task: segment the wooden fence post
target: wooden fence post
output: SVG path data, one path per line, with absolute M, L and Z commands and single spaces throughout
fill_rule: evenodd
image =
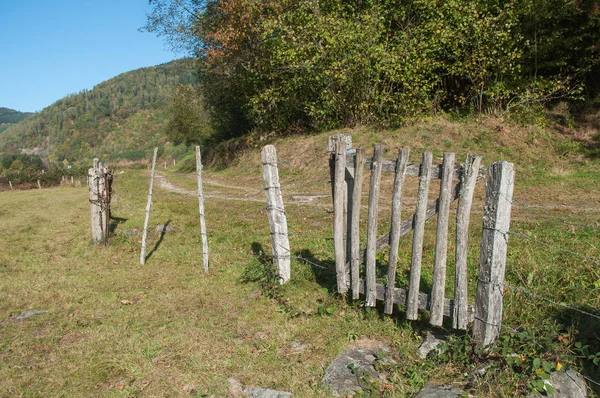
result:
M 432 168 L 432 152 L 423 152 L 422 163 L 420 169 L 420 183 L 419 183 L 417 204 L 415 214 L 411 264 L 409 280 L 409 289 L 407 303 L 406 318 L 409 320 L 416 320 L 418 316 L 418 307 L 423 246 L 427 206 L 427 200 Z
M 286 215 L 282 198 L 278 170 L 276 148 L 272 145 L 266 145 L 262 150 L 263 176 L 267 201 L 267 210 L 270 226 L 270 230 L 274 262 L 276 266 L 279 282 L 283 284 L 288 282 L 290 278 L 290 259 L 291 255 L 288 234 Z
M 482 346 L 486 346 L 494 342 L 499 334 L 502 321 L 502 303 L 507 249 L 510 224 L 515 169 L 512 163 L 503 161 L 492 164 L 488 171 L 488 180 L 486 186 L 486 199 L 483 218 L 483 230 L 481 243 L 474 325 L 473 331 L 475 340 Z
M 200 147 L 196 145 L 196 165 L 197 173 L 198 195 L 199 205 L 200 221 L 201 231 L 202 247 L 203 255 L 204 271 L 208 272 L 209 268 L 208 257 L 208 242 L 207 237 L 205 216 L 204 205 L 204 200 L 202 178 L 202 168 Z
M 473 195 L 481 163 L 481 156 L 469 154 L 466 158 L 461 179 L 460 195 L 458 202 L 456 217 L 456 242 L 455 265 L 455 287 L 453 319 L 453 328 L 461 330 L 466 330 L 469 322 L 468 315 L 468 301 L 467 292 L 468 288 L 467 277 L 467 253 L 468 233 Z
M 342 140 L 336 141 L 335 160 L 334 196 L 334 248 L 337 282 L 337 289 L 340 294 L 345 294 L 348 289 L 348 282 L 346 278 L 346 248 L 347 250 L 345 235 L 347 231 L 344 227 L 344 217 L 346 214 L 344 207 L 345 197 L 344 193 L 345 181 L 346 157 L 346 150 L 347 146 L 346 142 Z
M 88 170 L 88 183 L 89 193 L 90 211 L 91 221 L 92 243 L 99 243 L 103 241 L 102 230 L 102 219 L 101 214 L 102 210 L 100 193 L 99 189 L 100 171 L 98 158 L 93 158 L 93 167 Z
M 370 189 L 368 203 L 367 237 L 366 256 L 366 283 L 365 292 L 366 300 L 365 305 L 371 307 L 376 307 L 376 247 L 377 235 L 378 213 L 378 205 L 382 168 L 383 146 L 375 144 L 374 149 L 370 181 Z
M 146 244 L 148 224 L 149 220 L 152 200 L 152 195 L 156 164 L 158 147 L 154 149 L 151 176 L 149 191 L 147 202 L 145 218 L 144 226 L 143 228 L 142 243 L 140 259 L 140 263 L 141 265 L 145 264 L 145 260 Z
M 359 272 L 360 258 L 360 249 L 359 242 L 360 238 L 359 229 L 361 201 L 363 173 L 365 162 L 365 154 L 363 148 L 357 148 L 356 151 L 354 173 L 354 179 L 352 200 L 351 207 L 351 219 L 350 223 L 351 237 L 350 236 L 351 245 L 350 258 L 352 299 L 358 300 L 360 296 L 360 288 L 359 284 L 360 278 Z
M 445 297 L 446 264 L 447 260 L 448 234 L 449 215 L 450 205 L 453 196 L 452 189 L 454 169 L 454 161 L 455 157 L 454 153 L 446 152 L 443 157 L 442 175 L 440 179 L 440 193 L 438 211 L 438 218 L 436 230 L 436 239 L 431 302 L 430 317 L 430 324 L 434 326 L 441 326 L 443 322 L 443 309 Z

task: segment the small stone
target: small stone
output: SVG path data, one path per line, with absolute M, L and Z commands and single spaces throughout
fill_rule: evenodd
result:
M 291 200 L 295 202 L 305 203 L 309 203 L 316 202 L 320 199 L 324 197 L 329 197 L 329 195 L 296 195 L 291 197 Z
M 26 319 L 32 316 L 46 313 L 48 311 L 46 310 L 29 310 L 20 314 L 15 317 L 16 320 L 21 320 Z
M 326 370 L 320 383 L 331 390 L 332 395 L 337 397 L 350 395 L 355 392 L 362 390 L 361 384 L 365 383 L 360 378 L 367 377 L 374 379 L 382 379 L 382 375 L 378 373 L 373 365 L 377 361 L 391 364 L 395 362 L 390 358 L 385 357 L 381 359 L 377 359 L 383 354 L 389 354 L 390 348 L 381 342 L 373 340 L 362 340 L 352 344 L 345 350 L 335 358 Z
M 434 350 L 437 350 L 439 346 L 445 342 L 446 337 L 442 335 L 434 335 L 430 333 L 426 333 L 425 337 L 418 350 L 418 354 L 420 358 L 425 359 L 430 352 Z
M 231 398 L 291 398 L 293 394 L 286 392 L 269 389 L 252 386 L 245 386 L 238 380 L 234 378 L 228 378 L 229 386 L 229 394 Z
M 127 236 L 136 236 L 138 234 L 138 230 L 134 228 L 134 229 L 129 230 L 125 230 L 124 233 Z
M 463 392 L 462 388 L 445 385 L 439 385 L 432 383 L 427 383 L 419 393 L 414 398 L 456 398 L 460 396 Z
M 554 391 L 552 394 L 547 394 L 547 397 L 558 398 L 587 398 L 588 396 L 587 386 L 580 374 L 572 370 L 552 372 L 547 383 L 553 387 Z M 542 397 L 544 396 L 536 392 L 529 395 L 529 398 L 535 398 Z
M 489 361 L 480 365 L 471 372 L 469 378 L 469 383 L 474 384 L 478 379 L 482 378 L 493 365 L 494 365 L 495 361 Z
M 297 340 L 295 340 L 291 342 L 291 347 L 292 351 L 297 352 L 302 352 L 308 349 L 308 345 L 304 344 L 301 342 Z

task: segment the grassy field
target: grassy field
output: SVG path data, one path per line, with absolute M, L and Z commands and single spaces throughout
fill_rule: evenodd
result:
M 592 356 L 600 352 L 600 286 L 599 246 L 600 163 L 568 137 L 508 126 L 493 121 L 465 124 L 437 121 L 382 134 L 367 130 L 351 130 L 356 146 L 383 142 L 390 158 L 400 145 L 412 147 L 411 160 L 418 161 L 422 150 L 429 149 L 438 157 L 445 151 L 455 151 L 460 162 L 469 151 L 483 154 L 485 165 L 502 158 L 517 164 L 517 182 L 511 230 L 526 236 L 510 236 L 507 272 L 507 284 L 592 314 L 588 315 L 506 288 L 504 324 L 500 341 L 489 353 L 473 353 L 468 336 L 454 335 L 444 356 L 420 360 L 415 351 L 428 328 L 426 312 L 418 322 L 406 322 L 401 307 L 390 317 L 335 295 L 331 201 L 326 197 L 316 204 L 292 203 L 293 194 L 330 194 L 326 147 L 327 134 L 276 141 L 293 255 L 291 283 L 280 288 L 273 284 L 269 266 L 270 238 L 262 186 L 259 141 L 239 153 L 227 168 L 205 169 L 206 212 L 210 250 L 210 274 L 203 272 L 196 196 L 164 189 L 164 181 L 189 192 L 195 189 L 195 175 L 159 169 L 152 210 L 146 265 L 138 265 L 149 172 L 137 169 L 117 170 L 113 187 L 113 234 L 107 247 L 90 245 L 88 189 L 69 187 L 0 193 L 0 396 L 228 396 L 227 378 L 234 377 L 249 384 L 294 392 L 295 397 L 326 397 L 330 394 L 318 384 L 328 364 L 349 341 L 366 338 L 381 340 L 390 345 L 400 366 L 386 369 L 389 379 L 376 394 L 397 397 L 412 396 L 430 377 L 443 381 L 466 382 L 466 375 L 480 361 L 494 357 L 499 360 L 487 377 L 468 387 L 469 394 L 482 397 L 526 395 L 547 370 L 570 366 L 593 380 L 600 381 L 599 369 Z M 478 188 L 471 222 L 469 255 L 470 295 L 474 296 L 481 229 L 483 189 Z M 422 289 L 431 285 L 435 220 L 427 226 Z M 380 217 L 380 232 L 389 227 L 392 178 L 384 177 Z M 410 236 L 402 241 L 397 285 L 405 288 L 410 260 Z M 416 181 L 410 180 L 405 206 L 414 206 Z M 15 316 L 31 308 L 48 312 L 18 321 Z M 387 258 L 386 252 L 379 254 L 382 282 Z M 156 232 L 159 224 L 170 226 L 166 233 Z M 452 282 L 447 282 L 447 295 L 452 296 Z

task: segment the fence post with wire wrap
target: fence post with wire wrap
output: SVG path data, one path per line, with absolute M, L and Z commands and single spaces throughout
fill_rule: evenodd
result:
M 290 259 L 291 255 L 288 235 L 287 220 L 282 197 L 278 170 L 276 148 L 272 145 L 266 145 L 262 150 L 263 177 L 267 202 L 267 210 L 270 227 L 270 232 L 272 245 L 273 259 L 276 268 L 279 281 L 282 285 L 290 280 Z
M 109 230 L 110 210 L 111 193 L 112 183 L 112 174 L 96 157 L 93 161 L 93 167 L 88 170 L 88 183 L 91 221 L 92 239 L 93 243 L 107 242 Z
M 498 336 L 502 322 L 502 304 L 509 230 L 510 224 L 515 169 L 513 163 L 503 162 L 496 162 L 490 166 L 488 173 L 488 180 L 486 186 L 486 201 L 484 207 L 482 239 L 480 249 L 480 259 L 476 299 L 475 317 L 473 331 L 474 337 L 480 345 L 485 346 L 494 342 Z
M 205 216 L 204 199 L 203 187 L 202 178 L 202 169 L 201 154 L 200 147 L 196 145 L 195 149 L 196 153 L 196 161 L 197 179 L 198 191 L 197 191 L 199 203 L 199 210 L 201 231 L 202 249 L 203 255 L 204 271 L 209 272 L 208 246 L 208 241 L 207 236 Z

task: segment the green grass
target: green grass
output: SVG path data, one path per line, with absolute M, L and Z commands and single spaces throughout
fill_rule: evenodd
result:
M 328 197 L 316 206 L 291 203 L 290 196 L 300 193 L 329 193 L 327 156 L 324 152 L 326 135 L 277 141 L 281 174 L 292 252 L 312 262 L 293 259 L 291 283 L 281 287 L 272 286 L 268 271 L 270 241 L 258 149 L 243 152 L 233 166 L 217 171 L 205 170 L 206 213 L 210 248 L 210 274 L 203 273 L 197 198 L 165 191 L 156 183 L 145 266 L 138 265 L 148 181 L 148 171 L 128 169 L 115 177 L 112 209 L 115 229 L 108 246 L 90 245 L 88 189 L 70 187 L 0 193 L 0 344 L 0 396 L 227 396 L 227 378 L 236 377 L 245 383 L 294 392 L 295 397 L 326 397 L 330 394 L 318 385 L 327 365 L 351 339 L 377 338 L 389 344 L 401 366 L 390 369 L 386 396 L 401 397 L 413 395 L 430 378 L 461 381 L 473 366 L 473 355 L 459 335 L 448 349 L 448 358 L 421 360 L 415 355 L 421 334 L 430 329 L 426 311 L 417 322 L 406 321 L 401 307 L 391 317 L 336 296 L 333 270 L 332 212 Z M 534 364 L 537 359 L 574 368 L 600 382 L 599 369 L 586 357 L 600 350 L 598 323 L 583 315 L 509 290 L 505 292 L 504 323 L 528 337 L 503 329 L 501 339 L 509 351 L 493 348 L 500 359 L 515 354 L 523 356 L 523 366 L 508 366 L 502 359 L 492 372 L 468 391 L 477 397 L 526 395 L 529 381 L 538 377 Z M 536 208 L 514 205 L 511 231 L 597 259 L 599 230 L 558 223 L 555 219 L 598 227 L 598 164 L 589 160 L 586 167 L 564 163 L 548 154 L 545 162 L 526 163 L 527 154 L 518 153 L 527 183 L 519 182 L 514 196 Z M 578 257 L 511 235 L 506 280 L 510 284 L 593 313 L 600 309 L 600 267 Z M 483 194 L 479 189 L 471 221 L 469 254 L 470 298 L 475 295 Z M 451 136 L 437 137 L 443 126 L 433 126 L 425 143 L 414 141 L 412 156 L 418 161 L 421 145 L 448 151 L 462 145 Z M 435 217 L 427 225 L 422 286 L 431 286 Z M 409 234 L 401 242 L 397 286 L 406 287 L 411 246 Z M 380 231 L 389 228 L 391 180 L 387 175 L 382 188 Z M 195 175 L 158 169 L 173 184 L 191 191 L 195 188 Z M 18 322 L 14 316 L 28 309 L 43 309 L 49 312 Z M 417 186 L 413 180 L 407 185 L 406 206 L 413 204 Z M 408 142 L 418 130 L 390 133 L 390 137 Z M 447 296 L 452 296 L 453 255 L 449 254 Z M 499 144 L 487 142 L 486 165 L 491 161 Z M 378 256 L 382 278 L 388 257 L 385 251 Z M 154 227 L 167 223 L 173 229 L 160 236 Z M 548 171 L 541 164 L 558 163 L 562 172 Z M 300 353 L 291 348 L 295 340 L 309 347 Z M 371 134 L 357 136 L 366 143 L 375 139 Z M 587 356 L 576 344 L 589 345 Z M 366 224 L 366 208 L 361 223 Z

